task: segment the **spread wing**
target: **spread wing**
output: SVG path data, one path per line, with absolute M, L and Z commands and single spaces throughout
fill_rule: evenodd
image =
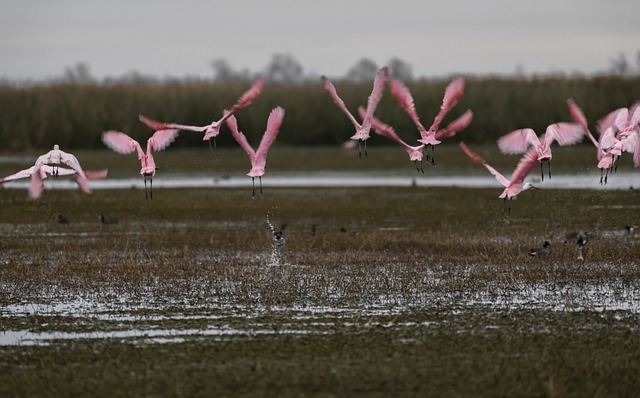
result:
M 458 100 L 462 96 L 464 89 L 465 83 L 464 78 L 460 77 L 451 81 L 446 88 L 442 103 L 439 111 L 435 118 L 433 123 L 429 130 L 430 131 L 437 131 L 442 121 L 448 112 L 456 105 Z
M 507 154 L 514 154 L 525 153 L 528 147 L 532 145 L 537 147 L 541 144 L 533 129 L 528 128 L 523 129 L 518 129 L 504 135 L 498 139 L 497 144 L 501 152 Z
M 368 102 L 364 118 L 363 119 L 363 125 L 370 124 L 376 108 L 382 96 L 382 95 L 388 74 L 388 68 L 383 66 L 377 73 L 374 80 L 372 92 L 368 98 Z
M 491 166 L 480 156 L 469 149 L 464 142 L 460 142 L 459 145 L 465 154 L 473 161 L 484 166 L 496 179 L 499 182 L 505 187 L 509 186 L 510 181 L 508 180 L 500 173 Z
M 438 131 L 435 136 L 437 140 L 440 140 L 454 136 L 458 132 L 464 129 L 469 126 L 473 118 L 473 113 L 471 110 L 467 110 L 465 113 L 456 119 L 444 128 Z
M 256 158 L 258 162 L 265 161 L 266 159 L 267 153 L 274 142 L 278 134 L 280 128 L 283 121 L 285 110 L 280 107 L 275 107 L 271 112 L 268 119 L 267 123 L 267 127 L 256 152 Z
M 231 131 L 233 136 L 240 146 L 246 152 L 250 159 L 254 159 L 255 155 L 255 151 L 248 142 L 244 134 L 238 129 L 238 125 L 235 116 L 231 115 L 226 120 L 227 125 Z
M 10 181 L 31 177 L 35 168 L 35 166 L 31 166 L 30 168 L 25 169 L 13 174 L 6 177 L 0 180 L 0 185 Z M 44 169 L 46 167 L 51 167 L 46 165 L 41 167 Z
M 351 122 L 357 130 L 361 127 L 355 118 L 348 109 L 345 104 L 342 100 L 338 95 L 336 90 L 333 84 L 325 75 L 321 77 L 323 84 L 324 88 L 328 91 L 333 101 L 348 117 Z
M 587 120 L 581 108 L 577 105 L 573 99 L 568 99 L 569 112 L 573 120 L 580 125 L 584 129 L 584 133 L 597 148 L 599 146 L 597 141 L 590 131 L 588 127 Z
M 584 136 L 584 132 L 583 127 L 576 123 L 559 122 L 549 125 L 546 130 L 544 138 L 547 144 L 551 145 L 552 141 L 556 141 L 561 146 L 572 145 L 582 140 Z
M 144 157 L 144 153 L 139 143 L 135 140 L 126 134 L 121 132 L 111 130 L 103 133 L 102 139 L 105 144 L 110 148 L 116 152 L 123 154 L 129 154 L 137 151 L 138 155 L 138 159 L 142 159 Z
M 139 115 L 139 120 L 145 124 L 152 129 L 157 131 L 160 130 L 168 130 L 172 129 L 185 130 L 199 132 L 204 132 L 207 126 L 199 126 L 185 125 L 173 123 L 165 123 L 156 121 L 148 118 L 142 115 Z
M 151 148 L 155 151 L 161 151 L 169 145 L 175 140 L 178 135 L 179 131 L 178 129 L 170 129 L 168 130 L 160 130 L 155 132 L 147 141 L 147 149 Z

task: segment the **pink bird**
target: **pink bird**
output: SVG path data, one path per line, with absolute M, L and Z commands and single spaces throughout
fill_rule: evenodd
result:
M 46 179 L 50 175 L 63 176 L 70 175 L 74 176 L 79 186 L 82 187 L 81 178 L 80 174 L 76 170 L 59 167 L 55 167 L 47 165 L 40 166 L 39 172 L 40 176 L 35 178 L 40 180 L 39 186 L 32 188 L 30 186 L 30 197 L 33 199 L 40 197 L 43 189 L 42 181 Z M 8 176 L 0 180 L 0 185 L 12 181 L 32 177 L 36 166 L 31 167 Z M 108 170 L 91 171 L 84 171 L 85 175 L 88 180 L 99 179 L 105 178 L 107 176 Z
M 421 137 L 418 141 L 431 148 L 432 151 L 431 156 L 427 155 L 427 161 L 431 160 L 431 164 L 435 166 L 435 145 L 440 144 L 440 139 L 450 136 L 446 134 L 441 134 L 439 138 L 437 132 L 442 121 L 448 112 L 456 105 L 464 90 L 465 83 L 464 78 L 460 77 L 451 81 L 446 88 L 441 107 L 428 131 L 421 122 L 415 108 L 414 100 L 408 88 L 399 79 L 391 78 L 390 83 L 391 92 L 405 112 L 410 116 L 417 128 Z
M 236 112 L 248 106 L 260 95 L 264 85 L 264 79 L 261 75 L 253 84 L 238 100 L 231 108 L 225 111 L 220 119 L 205 126 L 197 126 L 158 122 L 139 114 L 139 119 L 148 126 L 156 131 L 161 130 L 173 130 L 171 129 L 185 130 L 204 133 L 203 140 L 209 140 L 213 138 L 215 143 L 215 139 L 219 134 L 221 127 L 226 120 Z
M 640 102 L 636 102 L 631 108 L 619 108 L 611 112 L 599 120 L 597 124 L 598 131 L 602 134 L 610 127 L 614 127 L 615 129 L 616 136 L 625 136 L 640 132 Z
M 613 123 L 605 130 L 606 134 L 600 134 L 600 140 L 596 140 L 590 130 L 589 131 L 587 120 L 581 108 L 577 105 L 573 99 L 568 99 L 569 112 L 574 121 L 583 128 L 585 134 L 595 146 L 597 151 L 597 156 L 598 162 L 597 167 L 601 170 L 600 185 L 606 185 L 609 172 L 612 168 L 614 161 L 611 149 L 614 144 L 615 136 L 613 133 Z
M 577 143 L 583 138 L 584 134 L 582 127 L 575 123 L 566 123 L 562 122 L 552 124 L 547 127 L 545 134 L 538 138 L 534 130 L 529 128 L 521 129 L 513 131 L 499 138 L 497 143 L 501 152 L 509 154 L 517 154 L 526 152 L 529 147 L 535 148 L 537 152 L 537 158 L 540 163 L 541 167 L 542 180 L 544 180 L 543 163 L 545 160 L 548 165 L 549 178 L 551 178 L 551 168 L 550 163 L 552 158 L 551 145 L 555 140 L 561 146 L 571 145 Z
M 511 201 L 520 193 L 531 188 L 536 189 L 540 189 L 527 182 L 525 184 L 524 180 L 533 169 L 538 162 L 537 153 L 535 148 L 529 149 L 521 159 L 512 174 L 510 180 L 507 179 L 490 165 L 481 157 L 472 151 L 461 141 L 459 144 L 463 151 L 471 160 L 484 166 L 505 188 L 499 197 L 504 199 L 505 207 L 507 199 L 509 200 L 508 215 L 510 214 L 511 208 Z M 504 215 L 504 206 L 503 213 Z
M 141 168 L 140 173 L 144 179 L 145 191 L 145 199 L 148 197 L 152 199 L 152 181 L 156 171 L 156 167 L 152 152 L 162 150 L 175 140 L 178 134 L 179 130 L 175 129 L 160 130 L 153 134 L 147 141 L 147 149 L 145 153 L 138 142 L 126 134 L 118 131 L 108 131 L 103 133 L 102 140 L 111 149 L 121 154 L 128 154 L 136 152 L 141 163 Z M 147 192 L 147 180 L 149 180 L 149 189 Z
M 347 116 L 356 129 L 355 133 L 350 139 L 358 141 L 359 145 L 364 142 L 364 152 L 367 157 L 366 142 L 370 136 L 371 120 L 382 95 L 384 87 L 388 74 L 388 68 L 385 66 L 378 71 L 374 80 L 372 92 L 368 98 L 367 108 L 361 124 L 356 119 L 348 109 L 343 101 L 338 95 L 333 83 L 325 76 L 320 77 L 324 87 L 329 93 L 334 102 Z M 359 149 L 359 155 L 361 158 L 361 152 Z
M 59 165 L 62 163 L 72 168 L 78 174 L 76 180 L 80 188 L 86 193 L 90 193 L 90 190 L 86 176 L 76 157 L 72 154 L 60 150 L 58 145 L 56 144 L 51 151 L 37 158 L 31 174 L 31 179 L 30 194 L 31 198 L 37 198 L 41 195 L 43 187 L 43 181 L 40 169 L 44 166 L 52 166 L 51 174 L 55 178 L 57 178 L 59 171 Z
M 251 165 L 251 169 L 247 175 L 252 178 L 253 190 L 253 197 L 255 197 L 255 177 L 258 177 L 260 182 L 260 193 L 262 196 L 262 187 L 261 178 L 265 173 L 267 153 L 274 142 L 278 133 L 284 117 L 284 109 L 280 107 L 276 107 L 270 113 L 268 118 L 266 130 L 256 152 L 251 146 L 242 132 L 238 130 L 238 125 L 235 117 L 231 116 L 226 119 L 226 122 L 231 131 L 233 136 L 240 145 L 250 159 Z

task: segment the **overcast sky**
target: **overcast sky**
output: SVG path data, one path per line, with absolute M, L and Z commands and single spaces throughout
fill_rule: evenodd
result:
M 407 0 L 236 0 L 232 1 L 198 0 L 0 0 L 0 78 L 39 80 L 62 75 L 66 67 L 82 62 L 88 64 L 92 75 L 99 78 L 120 76 L 133 70 L 158 77 L 213 76 L 211 61 L 225 58 L 233 69 L 258 72 L 268 64 L 274 54 L 290 54 L 303 65 L 305 74 L 315 73 L 341 77 L 363 57 L 382 65 L 395 56 L 412 65 L 414 75 L 431 77 L 460 73 L 489 74 L 513 73 L 518 65 L 525 73 L 572 72 L 593 73 L 609 70 L 612 59 L 624 54 L 634 68 L 640 49 L 640 0 L 451 0 L 443 1 Z

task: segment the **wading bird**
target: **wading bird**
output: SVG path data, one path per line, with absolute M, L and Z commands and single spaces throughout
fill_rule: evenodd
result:
M 70 175 L 75 177 L 76 181 L 81 188 L 82 186 L 80 174 L 76 170 L 59 167 L 47 166 L 49 165 L 42 165 L 39 170 L 40 175 L 38 180 L 42 181 L 55 172 L 57 176 L 66 176 Z M 8 176 L 0 180 L 0 185 L 12 181 L 25 178 L 31 178 L 36 166 L 31 167 Z M 89 171 L 90 170 L 84 171 L 85 177 L 89 180 L 106 178 L 109 170 L 105 170 Z M 41 183 L 37 189 L 30 188 L 30 196 L 35 199 L 41 196 L 43 184 Z
M 86 176 L 76 157 L 72 154 L 60 150 L 56 143 L 51 151 L 37 158 L 31 173 L 30 197 L 34 199 L 40 197 L 43 189 L 43 181 L 41 168 L 45 166 L 51 166 L 50 173 L 55 179 L 59 174 L 59 168 L 60 164 L 65 164 L 73 169 L 77 174 L 76 181 L 81 189 L 87 193 L 91 193 Z
M 440 144 L 441 139 L 452 136 L 462 127 L 457 130 L 450 130 L 448 134 L 443 133 L 439 136 L 437 135 L 440 124 L 448 112 L 456 105 L 464 90 L 465 82 L 463 78 L 459 77 L 451 81 L 446 88 L 442 103 L 440 109 L 431 126 L 428 130 L 424 127 L 419 118 L 415 108 L 414 100 L 408 88 L 398 78 L 390 78 L 390 87 L 392 95 L 396 98 L 401 107 L 410 117 L 416 126 L 419 132 L 421 137 L 418 141 L 426 146 L 431 148 L 431 155 L 427 154 L 427 161 L 435 166 L 435 145 Z M 468 114 L 461 120 L 470 122 L 470 115 Z
M 144 179 L 145 191 L 145 199 L 149 198 L 152 199 L 152 181 L 156 171 L 156 167 L 152 151 L 159 151 L 165 148 L 174 141 L 178 134 L 179 130 L 175 129 L 166 129 L 157 131 L 147 140 L 147 149 L 145 153 L 138 142 L 126 134 L 118 131 L 108 131 L 103 133 L 102 140 L 107 146 L 116 152 L 122 154 L 129 154 L 135 152 L 138 154 L 138 159 L 141 163 L 141 168 L 140 173 Z M 147 191 L 147 180 L 149 180 L 149 188 Z
M 197 132 L 204 133 L 203 140 L 209 140 L 214 139 L 214 147 L 215 145 L 215 138 L 219 135 L 220 129 L 224 122 L 236 112 L 250 105 L 260 94 L 264 85 L 264 79 L 261 75 L 253 84 L 238 100 L 232 107 L 224 111 L 223 115 L 219 120 L 215 121 L 208 125 L 202 126 L 182 125 L 184 124 L 158 122 L 139 114 L 139 120 L 154 130 L 168 130 L 172 129 L 192 131 Z
M 492 167 L 481 157 L 472 151 L 461 141 L 459 145 L 463 151 L 471 160 L 484 166 L 505 188 L 499 197 L 504 199 L 504 206 L 509 199 L 509 204 L 507 214 L 510 215 L 511 209 L 511 201 L 519 194 L 524 191 L 532 188 L 539 189 L 528 182 L 525 183 L 524 180 L 538 162 L 536 149 L 532 148 L 522 157 L 511 176 L 510 180 L 507 179 L 500 173 Z M 503 206 L 503 215 L 505 210 Z
M 255 197 L 255 177 L 259 177 L 260 187 L 260 193 L 262 196 L 262 187 L 261 178 L 265 173 L 267 153 L 274 142 L 278 133 L 284 117 L 284 109 L 280 107 L 276 107 L 270 113 L 268 118 L 266 130 L 256 151 L 252 148 L 244 134 L 238 130 L 237 119 L 233 116 L 228 117 L 226 122 L 231 131 L 233 136 L 246 153 L 250 160 L 251 164 L 251 169 L 247 175 L 252 178 L 253 190 L 253 197 Z
M 537 159 L 540 163 L 541 167 L 541 177 L 544 181 L 543 161 L 548 163 L 548 175 L 551 179 L 551 161 L 552 157 L 551 148 L 551 144 L 555 141 L 562 146 L 571 145 L 577 143 L 583 138 L 584 134 L 582 127 L 575 123 L 568 123 L 563 122 L 552 124 L 548 126 L 544 134 L 539 138 L 533 129 L 527 128 L 515 130 L 499 138 L 497 143 L 501 152 L 508 154 L 518 154 L 526 152 L 530 146 L 537 150 Z
M 551 246 L 549 242 L 548 241 L 544 241 L 543 246 L 540 248 L 535 248 L 530 250 L 529 254 L 532 256 L 542 258 L 548 256 L 550 252 Z
M 338 95 L 333 83 L 325 76 L 321 77 L 324 88 L 328 91 L 333 101 L 347 116 L 354 126 L 356 131 L 351 140 L 357 141 L 359 146 L 359 155 L 361 158 L 361 144 L 364 143 L 364 152 L 367 157 L 366 142 L 370 136 L 371 120 L 378 104 L 381 98 L 384 87 L 388 74 L 388 67 L 382 67 L 377 73 L 373 84 L 373 88 L 368 100 L 366 111 L 361 123 L 360 124 L 348 109 L 343 101 Z

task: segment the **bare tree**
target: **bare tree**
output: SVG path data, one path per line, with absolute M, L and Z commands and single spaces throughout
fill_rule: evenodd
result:
M 611 59 L 611 69 L 612 73 L 624 76 L 628 75 L 630 71 L 630 66 L 625 55 L 621 53 L 617 58 Z
M 346 79 L 355 82 L 363 82 L 371 80 L 375 75 L 379 68 L 377 64 L 373 61 L 367 58 L 362 58 L 347 72 Z
M 83 84 L 91 83 L 95 81 L 91 74 L 89 65 L 83 62 L 79 62 L 74 65 L 70 67 L 65 68 L 63 79 L 65 81 L 74 83 Z
M 395 77 L 399 78 L 401 80 L 405 81 L 409 81 L 413 80 L 413 75 L 412 66 L 404 61 L 396 57 L 389 60 L 388 65 L 390 69 L 390 74 Z
M 265 70 L 265 78 L 267 81 L 284 83 L 298 83 L 304 80 L 302 65 L 291 55 L 287 54 L 274 54 L 271 61 Z

